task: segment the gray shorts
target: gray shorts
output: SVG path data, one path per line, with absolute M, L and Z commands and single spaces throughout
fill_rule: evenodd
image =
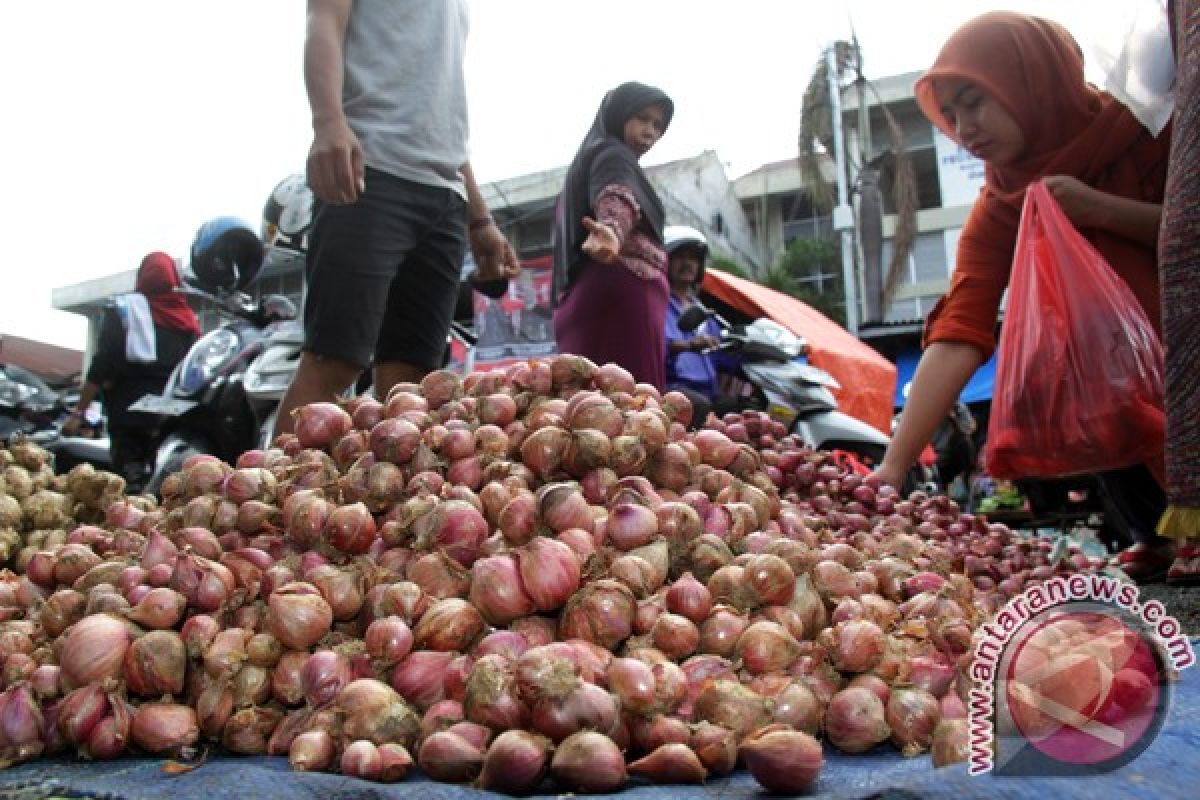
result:
M 305 350 L 365 367 L 375 363 L 407 363 L 430 371 L 442 365 L 466 247 L 466 202 L 453 190 L 416 183 L 368 168 L 366 172 L 366 191 L 353 206 L 318 205 L 306 262 L 307 291 L 304 310 Z

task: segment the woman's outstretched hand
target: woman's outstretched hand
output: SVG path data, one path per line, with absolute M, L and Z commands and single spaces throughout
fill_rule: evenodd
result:
M 588 231 L 588 236 L 581 246 L 583 253 L 595 261 L 608 264 L 616 260 L 620 247 L 620 241 L 615 231 L 608 225 L 585 216 L 582 220 L 583 227 Z

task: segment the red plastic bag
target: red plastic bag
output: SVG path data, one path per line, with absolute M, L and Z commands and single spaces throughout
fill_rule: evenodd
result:
M 1132 292 L 1094 247 L 1077 232 L 1041 181 L 1029 187 L 1022 213 L 1008 295 L 1008 307 L 999 345 L 997 372 L 985 454 L 986 471 L 997 478 L 1046 477 L 1097 472 L 1160 460 L 1164 444 L 1163 354 L 1157 335 Z

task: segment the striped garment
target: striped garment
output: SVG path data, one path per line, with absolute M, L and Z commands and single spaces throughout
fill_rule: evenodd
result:
M 1175 538 L 1200 536 L 1200 334 L 1200 220 L 1200 0 L 1173 0 L 1171 7 L 1173 32 L 1176 46 L 1176 109 L 1159 248 L 1166 371 L 1167 423 L 1166 472 L 1169 508 L 1160 525 L 1161 534 Z

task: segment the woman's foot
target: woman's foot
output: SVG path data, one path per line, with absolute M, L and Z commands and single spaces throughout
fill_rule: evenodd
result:
M 1200 585 L 1200 542 L 1194 539 L 1189 539 L 1181 543 L 1174 560 L 1167 571 L 1166 583 L 1176 586 L 1191 586 Z

